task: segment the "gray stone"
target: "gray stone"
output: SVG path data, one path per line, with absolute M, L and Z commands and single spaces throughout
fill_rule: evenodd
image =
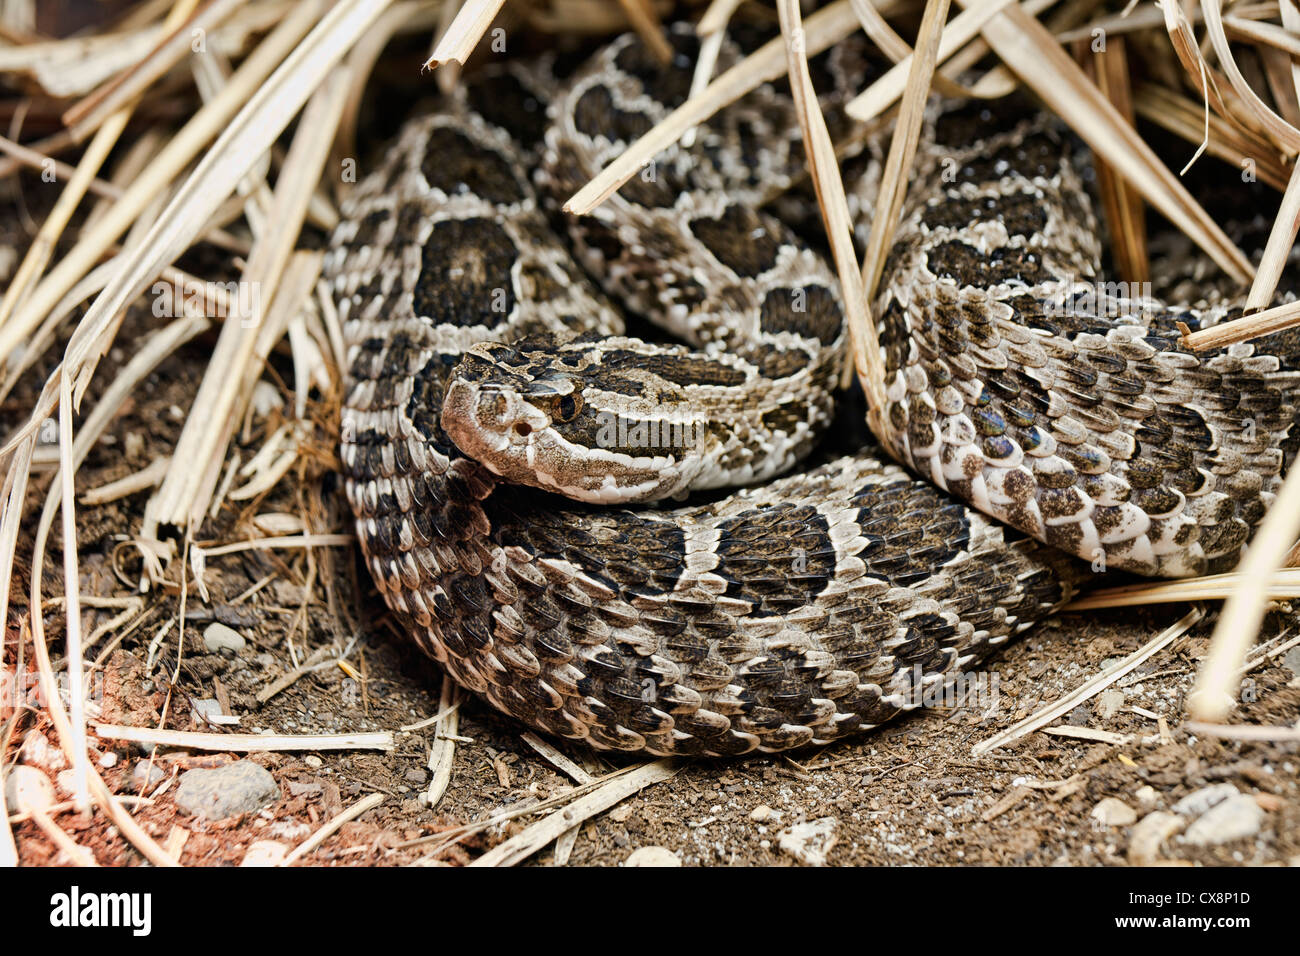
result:
M 31 730 L 24 737 L 20 750 L 20 759 L 23 763 L 49 771 L 56 772 L 69 766 L 67 760 L 61 749 L 51 745 L 47 737 L 38 730 Z
M 175 798 L 177 806 L 186 812 L 212 820 L 218 820 L 258 810 L 276 800 L 280 794 L 279 786 L 269 772 L 249 760 L 240 760 L 221 768 L 190 770 L 181 775 Z
M 1191 824 L 1184 833 L 1185 841 L 1198 846 L 1213 845 L 1254 836 L 1259 830 L 1263 822 L 1264 812 L 1253 798 L 1245 794 L 1237 793 L 1213 806 Z
M 1198 817 L 1217 804 L 1238 794 L 1236 787 L 1232 783 L 1223 782 L 1202 788 L 1186 796 L 1177 802 L 1172 809 L 1176 812 L 1185 816 Z
M 1098 695 L 1096 708 L 1098 717 L 1104 720 L 1108 720 L 1115 716 L 1124 705 L 1126 698 L 1125 692 L 1116 688 L 1109 688 Z
M 216 699 L 197 699 L 192 701 L 191 715 L 196 724 L 205 725 L 223 716 L 222 706 Z
M 830 817 L 825 817 L 812 821 L 796 824 L 782 831 L 778 836 L 778 848 L 804 864 L 814 866 L 824 866 L 827 861 L 827 854 L 836 842 L 837 819 Z
M 1179 815 L 1162 811 L 1154 811 L 1143 818 L 1130 832 L 1128 855 L 1129 862 L 1136 866 L 1164 865 L 1165 861 L 1161 853 L 1164 841 L 1178 832 L 1185 825 L 1185 820 Z
M 1284 665 L 1292 672 L 1293 676 L 1287 685 L 1288 687 L 1293 688 L 1300 687 L 1300 647 L 1296 647 L 1289 650 L 1283 659 Z
M 59 772 L 56 776 L 55 780 L 56 790 L 66 795 L 71 795 L 75 792 L 76 786 L 76 773 L 71 769 L 67 769 Z
M 138 794 L 161 783 L 168 775 L 156 764 L 152 764 L 147 760 L 141 760 L 136 763 L 132 769 L 131 778 L 132 787 Z
M 44 810 L 54 803 L 55 795 L 53 786 L 47 776 L 36 768 L 24 765 L 16 765 L 6 775 L 4 791 L 5 803 L 10 813 L 24 812 L 34 808 Z
M 1136 823 L 1137 817 L 1136 812 L 1121 800 L 1113 797 L 1107 797 L 1098 802 L 1091 812 L 1091 816 L 1104 825 L 1113 827 L 1126 826 Z
M 210 653 L 218 653 L 224 650 L 236 654 L 241 653 L 246 646 L 246 640 L 241 634 L 228 626 L 218 622 L 213 622 L 204 630 L 203 641 L 206 650 Z
M 646 846 L 633 851 L 624 862 L 624 867 L 678 867 L 682 865 L 680 859 L 670 851 L 660 846 Z
M 276 841 L 268 840 L 258 840 L 249 846 L 245 856 L 240 864 L 241 867 L 272 867 L 280 865 L 289 851 L 285 845 Z

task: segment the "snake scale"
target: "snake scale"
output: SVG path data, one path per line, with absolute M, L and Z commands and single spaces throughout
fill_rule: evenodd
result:
M 341 456 L 360 543 L 376 584 L 396 618 L 457 682 L 535 729 L 608 750 L 729 756 L 826 743 L 918 706 L 921 691 L 977 667 L 1006 642 L 1060 608 L 1098 566 L 1166 576 L 1230 569 L 1274 494 L 1296 442 L 1297 373 L 1288 338 L 1197 357 L 1178 345 L 1177 320 L 1196 327 L 1226 315 L 1098 293 L 1100 244 L 1075 149 L 1052 121 L 1024 112 L 994 123 L 978 108 L 953 109 L 932 124 L 874 308 L 887 361 L 886 450 L 910 471 L 865 452 L 782 477 L 824 433 L 847 340 L 836 275 L 796 232 L 768 213 L 799 183 L 804 158 L 787 92 L 768 85 L 696 130 L 693 145 L 670 147 L 565 238 L 543 196 L 566 197 L 685 98 L 696 48 L 688 30 L 672 32 L 678 63 L 662 69 L 630 35 L 604 48 L 555 90 L 544 65 L 496 70 L 433 114 L 413 120 L 350 199 L 325 263 L 349 348 Z M 688 344 L 658 346 L 624 335 L 623 313 L 648 316 Z M 869 148 L 845 163 L 861 191 L 864 218 L 880 157 Z M 831 54 L 823 75 L 862 73 L 848 46 Z

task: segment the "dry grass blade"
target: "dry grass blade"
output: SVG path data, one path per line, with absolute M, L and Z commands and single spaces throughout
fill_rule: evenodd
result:
M 928 97 L 950 0 L 927 0 L 916 46 L 917 55 L 912 58 L 901 107 L 883 172 L 870 234 L 862 268 L 862 290 L 868 301 L 873 300 L 888 251 L 892 245 L 924 119 L 924 109 Z M 884 431 L 876 433 L 883 441 Z
M 1182 338 L 1182 345 L 1196 351 L 1202 351 L 1219 348 L 1300 326 L 1300 302 L 1292 302 L 1193 332 L 1187 331 Z
M 666 38 L 662 22 L 649 0 L 618 0 L 633 28 L 643 40 L 654 57 L 662 64 L 666 66 L 672 62 L 673 49 Z
M 1207 113 L 1202 106 L 1165 88 L 1151 84 L 1142 84 L 1134 96 L 1136 114 L 1198 147 L 1238 168 L 1246 169 L 1248 159 L 1253 163 L 1258 179 L 1280 191 L 1285 190 L 1288 175 L 1272 147 L 1253 133 L 1239 129 L 1216 115 Z
M 1153 582 L 1103 589 L 1089 593 L 1067 605 L 1063 610 L 1070 612 L 1120 607 L 1147 606 L 1157 604 L 1215 600 L 1226 600 L 1243 584 L 1243 578 L 1237 573 L 1224 574 L 1164 582 Z M 1270 600 L 1286 600 L 1300 598 L 1300 569 L 1286 568 L 1273 573 L 1266 583 L 1266 591 Z
M 129 118 L 125 111 L 109 119 L 100 129 L 62 191 L 54 207 L 44 221 L 39 232 L 30 245 L 0 304 L 0 328 L 7 321 L 32 284 L 45 269 L 60 237 L 86 192 L 97 187 L 96 174 L 124 129 Z M 20 148 L 13 151 L 21 158 L 24 151 Z M 5 151 L 10 152 L 6 142 Z
M 690 129 L 705 121 L 716 112 L 762 84 L 783 76 L 787 68 L 785 41 L 776 37 L 716 79 L 700 94 L 689 99 L 629 147 L 564 204 L 564 211 L 578 215 L 586 215 L 646 165 L 655 155 L 675 142 Z M 813 56 L 854 32 L 859 25 L 848 0 L 838 0 L 809 18 L 804 25 L 804 54 Z M 878 9 L 892 9 L 893 2 L 883 2 Z
M 58 199 L 29 247 L 0 304 L 0 327 L 6 322 L 32 282 L 44 271 L 59 239 L 87 190 L 98 191 L 96 175 L 125 129 L 132 112 L 132 106 L 123 98 L 124 107 L 115 112 L 105 114 L 100 118 L 94 139 L 84 153 L 75 170 L 70 176 Z M 192 12 L 198 0 L 178 0 L 163 26 L 164 32 L 179 27 Z M 81 137 L 75 129 L 70 134 L 75 141 Z
M 79 587 L 69 585 L 66 597 L 65 612 L 70 729 L 71 735 L 68 744 L 72 750 L 73 796 L 79 810 L 88 807 L 90 769 L 86 743 L 85 710 L 85 677 Z M 64 574 L 64 582 L 80 582 L 79 555 L 73 479 L 75 471 L 72 426 L 73 413 L 72 382 L 65 363 L 59 377 L 59 419 L 58 428 L 60 465 L 58 486 L 60 491 Z M 39 610 L 34 608 L 33 613 L 40 615 Z
M 712 0 L 709 7 L 700 18 L 697 24 L 697 32 L 701 35 L 713 34 L 725 29 L 732 16 L 744 0 Z
M 357 818 L 364 813 L 379 806 L 385 800 L 385 793 L 373 793 L 360 800 L 328 821 L 284 858 L 279 865 L 286 867 L 291 865 L 304 856 L 312 852 L 346 823 Z
M 434 809 L 441 801 L 449 785 L 454 764 L 456 738 L 458 733 L 460 689 L 449 677 L 444 676 L 440 695 L 439 710 L 435 724 L 434 740 L 431 745 L 427 766 L 431 775 L 427 796 L 430 809 Z
M 18 863 L 17 849 L 13 836 L 9 813 L 0 814 L 0 821 L 0 869 L 7 869 L 16 867 Z M 0 794 L 5 786 L 5 773 L 3 762 L 0 762 Z
M 97 867 L 98 865 L 91 852 L 77 843 L 51 819 L 45 811 L 37 807 L 30 807 L 29 812 L 31 817 L 45 834 L 68 858 L 75 867 Z
M 75 535 L 77 526 L 72 505 L 72 479 L 80 463 L 133 388 L 169 353 L 208 325 L 207 319 L 192 319 L 165 327 L 153 336 L 139 354 L 125 367 L 86 420 L 76 442 L 72 440 L 70 415 L 64 410 L 71 408 L 69 377 L 61 373 L 57 376 L 61 392 L 59 431 L 60 468 L 58 477 L 51 487 L 39 525 L 36 547 L 42 547 L 57 508 L 61 508 L 63 528 L 71 528 L 71 535 L 64 533 L 64 551 L 65 581 L 78 581 L 78 552 Z M 65 614 L 68 654 L 67 664 L 70 710 L 66 746 L 74 771 L 74 795 L 80 807 L 88 800 L 91 771 L 86 756 L 84 701 L 84 666 L 81 632 L 80 595 L 73 589 L 65 597 Z M 33 570 L 33 589 L 39 586 L 38 575 Z M 39 618 L 41 612 L 34 607 L 32 615 Z M 12 556 L 5 555 L 11 568 Z M 33 622 L 33 633 L 39 630 Z
M 444 63 L 453 62 L 463 65 L 504 4 L 504 0 L 466 0 L 425 65 L 425 69 L 433 69 Z
M 77 168 L 30 147 L 15 142 L 4 137 L 0 137 L 0 150 L 25 167 L 36 170 L 52 169 L 57 178 L 68 181 L 76 174 Z M 89 192 L 102 199 L 115 200 L 120 197 L 122 190 L 100 179 L 91 177 L 85 185 L 81 193 Z M 66 186 L 61 195 L 69 190 Z
M 869 301 L 859 279 L 853 241 L 853 226 L 833 145 L 816 99 L 805 53 L 804 32 L 797 4 L 794 0 L 778 0 L 777 6 L 786 43 L 788 70 L 796 111 L 801 125 L 809 166 L 841 284 L 852 344 L 854 362 L 868 398 L 868 417 L 872 433 L 882 436 L 886 433 L 880 416 L 885 406 L 885 362 L 870 311 Z
M 1096 169 L 1106 220 L 1110 227 L 1113 252 L 1120 278 L 1129 283 L 1141 284 L 1150 282 L 1150 266 L 1148 261 L 1144 209 L 1140 196 L 1103 161 L 1097 161 Z M 1126 46 L 1122 37 L 1113 37 L 1104 53 L 1084 53 L 1090 74 L 1094 77 L 1101 92 L 1132 126 L 1134 120 Z
M 195 732 L 104 724 L 95 724 L 95 732 L 100 738 L 184 749 L 219 752 L 257 752 L 347 750 L 371 750 L 392 751 L 396 746 L 394 735 L 388 732 L 310 735 L 264 734 L 230 734 Z
M 1300 742 L 1300 727 L 1265 726 L 1255 725 L 1229 725 L 1199 721 L 1187 721 L 1182 726 L 1187 732 L 1206 736 L 1245 741 L 1287 743 Z
M 34 548 L 30 598 L 33 612 L 30 616 L 32 641 L 42 690 L 47 702 L 47 713 L 58 735 L 62 749 L 72 759 L 70 743 L 73 735 L 68 715 L 62 705 L 46 644 L 39 599 L 44 551 L 53 511 L 50 497 L 38 529 Z M 153 839 L 117 801 L 97 772 L 92 767 L 89 782 L 91 795 L 110 818 L 125 838 L 156 866 L 178 866 L 177 861 L 160 847 Z
M 316 22 L 323 0 L 303 0 L 242 64 L 217 97 L 207 103 L 155 158 L 149 167 L 149 175 L 139 177 L 94 227 L 83 233 L 74 247 L 32 292 L 8 322 L 0 327 L 0 360 L 6 359 L 31 333 L 68 292 L 95 264 L 217 133 L 228 126 L 234 116 Z
M 264 550 L 280 548 L 345 547 L 355 544 L 355 538 L 349 534 L 313 534 L 263 538 L 237 542 L 201 549 L 206 558 L 250 550 Z
M 1131 743 L 1136 739 L 1134 735 L 1117 733 L 1087 726 L 1059 725 L 1040 729 L 1042 733 L 1054 736 L 1104 743 L 1114 746 L 1123 746 Z
M 1207 108 L 1226 119 L 1230 114 L 1223 101 L 1222 96 L 1198 46 L 1187 15 L 1181 4 L 1171 3 L 1160 5 L 1163 21 L 1173 49 L 1189 80 L 1205 101 Z
M 1259 632 L 1268 599 L 1268 584 L 1273 572 L 1282 565 L 1300 533 L 1300 468 L 1292 468 L 1258 529 L 1237 572 L 1243 579 L 1225 605 L 1215 628 L 1208 653 L 1199 671 L 1196 684 L 1188 699 L 1189 711 L 1194 719 L 1221 724 L 1235 705 L 1240 681 L 1240 669 L 1250 644 Z
M 525 732 L 520 736 L 527 744 L 540 754 L 558 770 L 568 776 L 577 784 L 587 784 L 592 782 L 594 778 L 585 770 L 571 760 L 556 748 L 532 732 Z
M 1083 703 L 1125 675 L 1186 632 L 1204 616 L 1204 610 L 1196 608 L 1123 660 L 1105 669 L 1075 690 L 997 735 L 979 743 L 972 750 L 972 756 L 979 756 L 1006 745 L 1032 733 Z
M 910 54 L 898 62 L 880 78 L 846 105 L 845 112 L 852 118 L 865 122 L 880 115 L 900 97 L 909 86 L 912 58 Z M 940 43 L 934 55 L 936 63 L 944 63 L 976 37 L 985 22 L 1009 4 L 1013 0 L 978 0 L 957 15 L 944 27 Z M 1046 0 L 1040 3 L 1026 5 L 1035 15 L 1051 4 Z
M 648 786 L 668 780 L 680 769 L 668 760 L 659 760 L 642 766 L 608 781 L 567 806 L 534 823 L 515 836 L 474 860 L 470 866 L 481 867 L 513 866 L 543 848 L 569 830 L 595 815 L 604 811 Z
M 1268 46 L 1292 56 L 1300 56 L 1300 38 L 1285 28 L 1272 23 L 1252 21 L 1235 16 L 1225 15 L 1222 19 L 1224 30 L 1230 36 L 1262 46 Z
M 205 483 L 210 489 L 216 482 L 211 479 L 227 438 L 234 408 L 264 320 L 302 224 L 339 123 L 348 90 L 349 70 L 339 69 L 325 76 L 348 49 L 358 28 L 362 30 L 380 13 L 387 0 L 360 0 L 350 17 L 326 18 L 272 78 L 266 89 L 295 90 L 294 95 L 254 99 L 209 154 L 238 157 L 234 162 L 201 164 L 168 207 L 179 217 L 191 212 L 201 192 L 207 205 L 199 211 L 204 220 L 235 187 L 254 160 L 269 147 L 271 138 L 286 126 L 301 103 L 301 90 L 317 88 L 298 128 L 275 191 L 269 231 L 259 238 L 240 280 L 250 291 L 255 314 L 226 323 L 173 456 L 174 466 L 146 507 L 143 535 L 154 538 L 160 523 L 184 527 L 206 510 Z M 171 241 L 183 249 L 192 237 L 192 225 Z M 156 230 L 166 234 L 168 217 L 165 212 Z M 136 274 L 152 271 L 154 262 L 140 264 Z
M 1273 224 L 1262 258 L 1245 304 L 1247 310 L 1263 309 L 1272 299 L 1278 283 L 1292 251 L 1300 224 L 1300 161 L 1293 166 L 1292 174 Z
M 1145 199 L 1201 247 L 1230 276 L 1245 284 L 1253 274 L 1252 266 L 1136 132 L 1088 80 L 1042 25 L 1012 4 L 984 24 L 982 34 L 1000 58 L 1090 145 L 1094 151 L 1135 187 Z
M 185 25 L 185 19 L 196 4 L 190 0 L 180 0 L 163 28 L 165 38 L 152 53 L 126 71 L 106 87 L 66 111 L 63 116 L 64 125 L 69 127 L 74 139 L 79 142 L 104 123 L 109 117 L 131 105 L 144 91 L 184 59 L 192 55 L 196 36 L 204 37 L 244 5 L 240 0 L 213 0 Z
M 1272 140 L 1293 155 L 1300 152 L 1300 131 L 1293 127 L 1269 107 L 1255 92 L 1241 73 L 1232 54 L 1223 26 L 1220 0 L 1200 0 L 1207 34 L 1221 66 L 1231 85 L 1254 120 Z
M 86 808 L 90 802 L 89 785 L 90 771 L 86 742 L 85 711 L 85 674 L 79 593 L 77 587 L 71 587 L 67 594 L 65 610 L 70 736 L 68 745 L 72 751 L 73 795 L 78 808 Z M 73 479 L 75 470 L 72 428 L 74 381 L 68 362 L 63 362 L 59 378 L 59 473 L 63 543 L 64 581 L 75 582 L 80 581 Z M 107 127 L 110 147 L 125 127 L 125 114 L 113 114 Z M 107 153 L 106 149 L 97 159 L 91 176 Z
M 884 54 L 896 63 L 911 57 L 913 53 L 912 49 L 884 18 L 868 0 L 852 0 L 854 11 L 858 16 L 864 31 Z M 971 90 L 937 72 L 933 77 L 934 91 L 950 97 L 964 99 L 975 95 Z

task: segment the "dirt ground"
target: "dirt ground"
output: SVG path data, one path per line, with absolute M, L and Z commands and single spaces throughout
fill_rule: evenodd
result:
M 1041 626 L 994 661 L 995 705 L 918 713 L 871 734 L 821 750 L 727 762 L 689 761 L 669 780 L 646 788 L 583 824 L 567 858 L 570 865 L 621 865 L 637 848 L 662 847 L 687 865 L 790 865 L 799 862 L 780 834 L 807 822 L 829 835 L 818 847 L 830 864 L 1124 865 L 1134 855 L 1134 824 L 1098 822 L 1092 811 L 1106 797 L 1122 801 L 1139 820 L 1209 785 L 1229 783 L 1264 810 L 1257 834 L 1203 847 L 1171 836 L 1159 854 L 1188 864 L 1300 864 L 1300 755 L 1297 746 L 1198 739 L 1180 728 L 1184 700 L 1207 642 L 1213 614 L 1105 692 L 1054 722 L 1132 736 L 1115 743 L 1036 733 L 984 756 L 972 756 L 972 746 L 1075 688 L 1111 661 L 1132 652 L 1188 611 L 1173 605 L 1151 609 L 1063 615 Z M 144 726 L 176 729 L 291 734 L 393 731 L 395 750 L 251 754 L 279 783 L 281 798 L 264 811 L 210 824 L 177 809 L 175 776 L 185 769 L 226 764 L 239 755 L 158 749 L 150 801 L 134 811 L 142 826 L 191 865 L 237 865 L 257 839 L 295 846 L 342 809 L 371 794 L 383 794 L 382 804 L 342 828 L 302 861 L 314 865 L 463 864 L 534 821 L 526 812 L 450 843 L 449 831 L 560 795 L 575 783 L 523 740 L 520 727 L 471 698 L 462 703 L 451 781 L 436 808 L 426 802 L 431 727 L 400 731 L 437 714 L 440 672 L 397 635 L 351 546 L 297 551 L 246 551 L 207 560 L 205 601 L 190 582 L 185 598 L 185 643 L 179 678 L 168 699 L 168 676 L 177 665 L 177 628 L 167 632 L 149 668 L 149 643 L 182 606 L 178 586 L 144 594 L 140 613 L 111 630 L 122 638 L 97 675 L 100 721 Z M 124 406 L 78 476 L 79 494 L 142 468 L 173 445 L 213 340 L 200 338 L 165 363 L 138 397 Z M 253 515 L 304 514 L 313 531 L 346 531 L 345 504 L 332 471 L 329 403 L 319 402 L 319 448 L 264 498 L 225 507 L 201 532 L 206 546 L 254 537 Z M 100 506 L 80 507 L 81 594 L 128 598 L 141 568 L 129 538 L 139 531 L 145 492 Z M 1251 672 L 1238 721 L 1288 725 L 1300 712 L 1300 663 L 1293 649 Z M 143 860 L 101 814 L 79 815 L 69 807 L 55 819 L 103 864 L 134 865 Z M 141 746 L 91 738 L 113 790 L 134 795 L 148 762 Z M 3 661 L 13 669 L 26 612 L 31 526 L 20 541 L 21 590 L 15 587 Z M 34 822 L 18 819 L 13 828 L 24 864 L 53 864 L 64 858 Z M 43 710 L 22 708 L 6 722 L 8 760 L 31 731 L 55 737 Z M 345 663 L 309 673 L 260 705 L 256 695 L 307 658 L 332 660 L 346 648 Z M 213 619 L 230 625 L 249 642 L 239 654 L 206 652 L 201 632 Z M 238 449 L 246 461 L 278 423 L 279 409 L 252 422 Z M 559 742 L 559 749 L 595 776 L 630 762 L 597 758 L 582 747 Z M 194 702 L 215 699 L 238 724 L 206 728 L 195 720 Z M 1281 607 L 1266 621 L 1265 638 L 1296 630 L 1297 614 Z M 43 593 L 61 595 L 59 548 L 50 546 Z M 62 611 L 54 605 L 44 618 L 56 659 L 63 638 Z M 33 397 L 18 390 L 1 409 L 10 428 Z M 83 611 L 87 633 L 124 611 L 117 607 Z M 51 477 L 47 470 L 32 489 L 29 507 L 37 513 Z M 106 382 L 127 355 L 114 349 L 100 377 Z M 526 863 L 554 864 L 554 843 Z M 121 340 L 131 341 L 131 324 L 157 321 L 133 315 Z M 23 648 L 22 669 L 32 673 L 31 648 Z M 104 653 L 107 635 L 87 655 Z

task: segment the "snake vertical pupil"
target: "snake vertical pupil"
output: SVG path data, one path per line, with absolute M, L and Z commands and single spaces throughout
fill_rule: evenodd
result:
M 559 401 L 557 407 L 558 415 L 561 420 L 566 422 L 572 420 L 576 415 L 579 409 L 578 401 L 574 395 L 570 394 L 562 397 Z

